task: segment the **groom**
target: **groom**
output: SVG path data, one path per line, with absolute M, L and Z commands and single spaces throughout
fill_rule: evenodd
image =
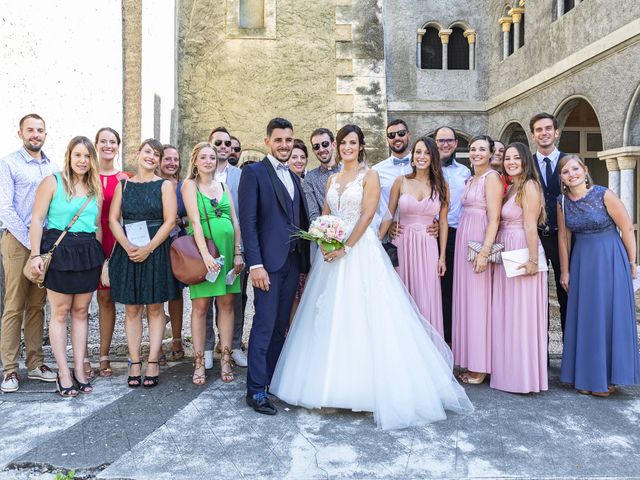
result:
M 267 125 L 265 142 L 269 154 L 260 162 L 246 166 L 243 170 L 238 190 L 240 224 L 246 259 L 254 291 L 255 314 L 249 340 L 246 402 L 257 412 L 273 416 L 278 412 L 266 394 L 266 389 L 269 385 L 283 345 L 300 273 L 306 273 L 309 269 L 309 244 L 299 239 L 291 240 L 290 235 L 298 228 L 309 229 L 308 212 L 304 194 L 298 177 L 290 172 L 287 165 L 293 146 L 293 126 L 287 119 L 274 118 Z

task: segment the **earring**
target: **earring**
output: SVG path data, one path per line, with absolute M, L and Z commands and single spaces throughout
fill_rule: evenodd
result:
M 585 178 L 585 183 L 587 188 L 589 188 L 590 183 L 589 178 L 587 175 Z

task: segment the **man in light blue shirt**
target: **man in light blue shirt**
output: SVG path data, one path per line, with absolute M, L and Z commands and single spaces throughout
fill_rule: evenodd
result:
M 455 155 L 458 144 L 454 128 L 442 126 L 436 130 L 435 139 L 440 156 L 444 176 L 448 184 L 450 201 L 447 219 L 449 228 L 446 251 L 446 273 L 441 279 L 443 314 L 445 341 L 451 345 L 452 305 L 453 272 L 454 266 L 454 254 L 457 228 L 460 220 L 462 196 L 467 179 L 472 175 L 469 169 L 455 160 Z
M 29 231 L 36 190 L 42 179 L 54 172 L 54 166 L 42 150 L 46 137 L 45 121 L 38 114 L 28 114 L 20 120 L 18 135 L 23 142 L 23 147 L 16 152 L 0 159 L 0 219 L 3 231 L 0 245 L 5 276 L 5 304 L 1 322 L 0 353 L 3 365 L 4 375 L 0 390 L 5 393 L 18 391 L 19 385 L 19 353 L 22 324 L 24 319 L 24 338 L 26 350 L 26 364 L 29 378 L 49 382 L 56 382 L 56 374 L 44 363 L 43 349 L 44 307 L 47 291 L 31 283 L 22 273 L 23 267 L 30 257 L 31 246 L 29 238 Z

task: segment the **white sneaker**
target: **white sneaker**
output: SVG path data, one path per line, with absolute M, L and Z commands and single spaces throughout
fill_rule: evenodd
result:
M 243 350 L 239 348 L 237 349 L 233 349 L 232 352 L 232 358 L 236 365 L 240 367 L 246 367 L 248 366 L 248 362 L 247 357 Z
M 205 365 L 205 369 L 208 370 L 213 368 L 213 351 L 211 350 L 206 350 L 208 351 L 204 351 Z
M 56 382 L 57 377 L 56 373 L 51 370 L 47 365 L 44 364 L 34 369 L 29 371 L 28 372 L 28 379 L 38 380 L 46 382 Z
M 7 393 L 16 392 L 19 387 L 19 378 L 16 372 L 10 372 L 4 376 L 3 380 L 1 384 L 0 389 L 2 392 Z

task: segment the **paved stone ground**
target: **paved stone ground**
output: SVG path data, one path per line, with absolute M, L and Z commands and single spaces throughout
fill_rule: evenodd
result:
M 0 428 L 3 440 L 0 455 L 0 479 L 53 479 L 55 472 L 76 471 L 76 478 L 129 479 L 290 478 L 294 479 L 321 478 L 640 478 L 640 388 L 624 388 L 608 399 L 581 396 L 558 382 L 559 359 L 552 359 L 550 392 L 533 395 L 514 395 L 492 390 L 486 385 L 465 388 L 477 411 L 470 415 L 451 415 L 447 420 L 423 427 L 387 432 L 375 428 L 371 414 L 331 409 L 310 411 L 276 402 L 281 412 L 273 418 L 256 414 L 244 404 L 245 382 L 243 370 L 233 383 L 225 384 L 218 379 L 219 370 L 213 370 L 204 389 L 190 384 L 190 366 L 187 362 L 171 364 L 162 371 L 161 383 L 156 389 L 130 389 L 125 386 L 126 364 L 116 363 L 113 378 L 96 380 L 94 393 L 74 399 L 62 399 L 53 393 L 54 385 L 31 381 L 23 382 L 19 393 L 0 395 Z
M 0 395 L 0 480 L 51 479 L 74 470 L 75 478 L 146 479 L 289 478 L 293 479 L 338 478 L 640 478 L 640 388 L 624 388 L 608 399 L 581 396 L 558 381 L 560 342 L 557 305 L 552 308 L 550 390 L 539 395 L 515 395 L 492 390 L 486 385 L 465 387 L 477 411 L 470 415 L 451 415 L 447 420 L 427 426 L 388 432 L 376 430 L 371 414 L 332 409 L 310 411 L 276 402 L 280 411 L 276 417 L 260 416 L 245 406 L 245 369 L 238 369 L 236 380 L 228 385 L 219 381 L 219 366 L 209 372 L 206 387 L 192 386 L 190 361 L 171 363 L 162 369 L 160 385 L 154 389 L 129 389 L 126 385 L 126 353 L 121 310 L 114 340 L 114 377 L 94 381 L 95 393 L 65 400 L 54 393 L 55 385 L 24 380 L 18 393 Z M 97 348 L 97 320 L 92 318 L 91 344 Z M 189 321 L 185 321 L 185 338 L 189 336 Z M 187 301 L 185 308 L 185 320 L 190 315 Z

